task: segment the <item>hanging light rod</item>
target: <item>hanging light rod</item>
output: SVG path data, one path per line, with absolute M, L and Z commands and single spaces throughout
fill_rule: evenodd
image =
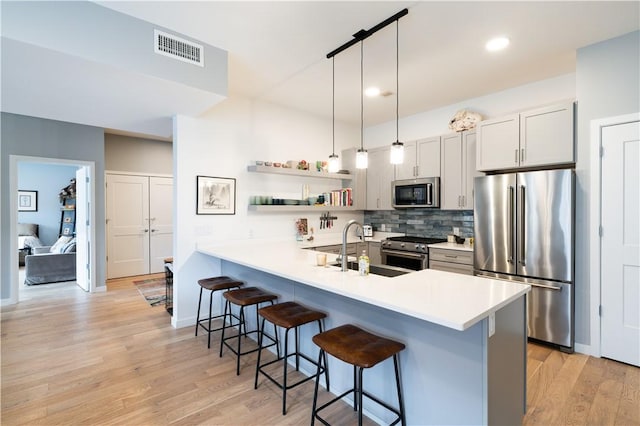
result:
M 347 49 L 357 43 L 367 38 L 383 28 L 394 22 L 398 20 L 402 17 L 408 14 L 408 9 L 406 8 L 376 25 L 368 30 L 361 29 L 353 35 L 354 38 L 346 43 L 327 54 L 326 56 L 328 59 Z

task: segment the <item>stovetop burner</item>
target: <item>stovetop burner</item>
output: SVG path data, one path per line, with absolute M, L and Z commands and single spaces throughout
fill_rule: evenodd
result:
M 429 238 L 413 236 L 399 236 L 397 237 L 390 237 L 386 239 L 389 241 L 393 241 L 413 243 L 420 244 L 434 244 L 448 241 L 446 239 L 434 238 Z

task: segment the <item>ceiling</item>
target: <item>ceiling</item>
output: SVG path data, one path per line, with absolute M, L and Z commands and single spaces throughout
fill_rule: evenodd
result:
M 229 52 L 229 96 L 243 96 L 267 101 L 327 117 L 332 114 L 332 61 L 325 58 L 326 54 L 346 42 L 360 29 L 368 29 L 406 7 L 410 13 L 399 20 L 399 116 L 406 116 L 535 81 L 575 72 L 576 49 L 640 29 L 640 2 L 589 1 L 585 2 L 446 2 L 312 1 L 284 2 L 202 1 L 196 2 L 108 1 L 97 4 L 164 27 Z M 366 126 L 394 120 L 396 115 L 396 66 L 395 62 L 396 26 L 392 23 L 363 42 L 363 86 L 377 85 L 384 91 L 393 92 L 390 96 L 366 99 L 364 105 L 364 120 Z M 360 44 L 335 56 L 335 108 L 337 120 L 353 123 L 360 123 Z M 45 79 L 46 67 L 39 67 L 40 71 L 30 69 L 29 76 L 35 86 L 40 80 L 47 81 L 47 93 L 59 103 L 57 119 L 74 122 L 71 112 L 90 110 L 100 116 L 98 102 L 105 89 L 84 84 L 85 98 L 93 103 L 90 109 L 64 104 L 64 80 Z M 188 108 L 190 92 L 172 93 L 173 107 L 169 105 L 160 112 L 159 103 L 136 104 L 137 119 L 146 120 L 141 133 L 160 134 L 149 130 L 149 124 L 177 113 L 197 114 L 207 107 L 198 98 L 196 110 Z M 506 50 L 491 54 L 484 49 L 485 41 L 496 35 L 507 35 L 512 43 Z M 130 121 L 118 125 L 117 120 L 104 127 L 132 131 L 137 128 Z M 74 78 L 94 80 L 93 72 L 105 74 L 105 70 L 86 67 L 87 75 Z M 128 106 L 126 96 L 122 96 L 122 104 Z

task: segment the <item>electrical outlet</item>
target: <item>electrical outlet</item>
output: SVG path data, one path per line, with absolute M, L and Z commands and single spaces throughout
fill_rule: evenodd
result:
M 458 235 L 459 237 L 459 227 L 453 227 L 453 233 L 454 235 Z

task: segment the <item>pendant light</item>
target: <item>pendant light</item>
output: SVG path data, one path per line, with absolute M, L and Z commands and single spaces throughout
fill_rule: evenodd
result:
M 404 144 L 399 141 L 399 20 L 396 20 L 396 141 L 392 143 L 390 150 L 390 164 L 402 164 L 404 161 Z
M 363 40 L 360 41 L 361 47 L 360 75 L 361 85 L 361 90 L 360 94 L 361 100 L 361 127 L 360 131 L 361 147 L 357 150 L 356 157 L 356 169 L 366 169 L 368 166 L 368 155 L 367 151 L 363 148 L 363 133 L 364 123 L 363 118 L 364 104 L 364 96 L 363 73 Z
M 332 153 L 329 157 L 328 165 L 328 169 L 329 173 L 337 173 L 340 169 L 339 156 L 335 154 L 335 55 L 332 59 Z

